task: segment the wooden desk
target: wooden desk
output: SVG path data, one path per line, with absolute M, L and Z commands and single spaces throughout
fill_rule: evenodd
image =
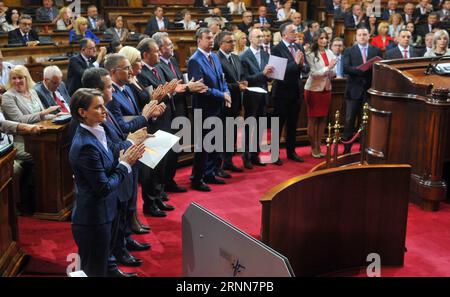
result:
M 67 219 L 70 214 L 74 197 L 74 185 L 71 168 L 69 162 L 69 153 L 71 141 L 68 134 L 69 123 L 62 125 L 55 125 L 49 120 L 38 123 L 47 128 L 47 131 L 40 135 L 24 135 L 25 145 L 25 150 L 32 155 L 35 163 L 35 167 L 36 177 L 35 181 L 36 187 L 36 212 L 33 217 L 42 219 L 57 220 L 61 221 Z
M 16 153 L 15 148 L 11 152 L 0 158 L 0 276 L 16 276 L 24 259 L 25 255 L 19 244 L 18 223 L 16 213 L 16 207 L 13 195 L 13 169 L 14 157 Z
M 367 133 L 367 144 L 368 162 L 373 163 L 406 163 L 412 165 L 411 186 L 411 192 L 413 201 L 418 203 L 425 210 L 435 211 L 439 209 L 439 202 L 446 199 L 449 180 L 444 180 L 444 167 L 450 160 L 450 101 L 437 101 L 431 96 L 432 88 L 450 87 L 450 77 L 434 75 L 425 75 L 424 72 L 430 62 L 430 58 L 415 58 L 407 60 L 395 60 L 378 62 L 374 65 L 372 87 L 368 91 L 371 96 L 369 125 Z M 442 62 L 450 63 L 450 58 L 446 58 Z
M 409 165 L 360 165 L 327 169 L 292 178 L 271 189 L 261 198 L 262 210 L 261 241 L 268 245 L 288 258 L 296 276 L 309 276 L 322 275 L 345 269 L 367 266 L 367 256 L 371 253 L 378 253 L 381 257 L 381 265 L 389 265 L 402 266 L 404 259 L 408 204 L 408 193 L 411 169 Z

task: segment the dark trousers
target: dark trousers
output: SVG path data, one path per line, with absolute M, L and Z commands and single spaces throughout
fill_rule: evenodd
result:
M 301 100 L 287 100 L 284 98 L 275 98 L 275 113 L 279 118 L 279 136 L 281 137 L 284 125 L 286 124 L 286 149 L 288 154 L 294 153 L 296 146 L 296 133 L 298 118 L 301 106 Z
M 148 207 L 154 204 L 156 199 L 161 199 L 162 192 L 164 191 L 163 179 L 165 175 L 164 171 L 166 166 L 167 159 L 165 156 L 160 162 L 157 166 L 153 169 L 141 163 L 139 165 L 139 176 L 142 188 L 142 197 L 144 204 L 144 208 Z
M 243 158 L 245 160 L 254 160 L 258 158 L 260 150 L 260 146 L 262 137 L 259 132 L 259 118 L 265 116 L 266 100 L 265 94 L 250 94 L 246 93 L 244 96 L 243 103 L 245 114 L 244 119 L 248 119 L 250 117 L 254 117 L 257 123 L 256 127 L 249 127 L 247 124 L 245 127 L 245 140 L 244 138 L 245 144 Z M 253 146 L 253 152 L 250 152 L 250 143 L 253 139 L 257 139 L 256 143 L 256 150 Z
M 365 102 L 365 100 L 352 100 L 346 99 L 346 111 L 344 128 L 343 135 L 343 139 L 347 141 L 351 139 L 353 136 L 355 132 L 355 125 L 356 119 L 360 116 L 362 111 L 362 107 Z M 352 145 L 353 144 L 346 144 L 345 146 L 344 144 L 345 152 L 345 153 L 349 153 L 351 149 Z
M 108 259 L 110 255 L 110 247 L 112 235 L 112 222 L 98 225 L 82 225 L 72 224 L 72 231 L 74 239 L 78 247 L 78 251 L 81 261 L 81 270 L 83 270 L 88 277 L 101 277 L 107 275 Z
M 115 255 L 119 255 L 127 252 L 126 247 L 126 242 L 131 239 L 132 232 L 130 228 L 130 223 L 131 215 L 133 214 L 130 210 L 130 205 L 132 201 L 120 202 L 118 212 L 116 217 L 113 223 L 113 228 L 112 253 Z
M 220 155 L 217 151 L 210 152 L 206 152 L 203 146 L 203 142 L 204 138 L 212 129 L 202 129 L 202 137 L 194 140 L 196 147 L 201 146 L 201 152 L 194 152 L 194 157 L 192 173 L 193 176 L 192 181 L 197 182 L 206 177 L 214 177 L 219 163 L 220 163 Z
M 233 147 L 233 151 L 227 151 L 226 145 L 232 135 L 227 134 L 226 117 L 230 117 L 234 119 L 240 115 L 241 105 L 241 92 L 232 95 L 232 103 L 231 108 L 225 108 L 224 113 L 223 123 L 224 131 L 224 151 L 222 155 L 223 165 L 225 166 L 229 166 L 233 165 L 232 160 L 237 142 L 237 129 L 236 125 L 233 125 L 233 141 L 232 139 Z

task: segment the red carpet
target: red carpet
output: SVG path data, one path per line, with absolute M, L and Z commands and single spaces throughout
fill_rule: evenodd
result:
M 228 180 L 226 185 L 212 185 L 213 191 L 207 194 L 192 190 L 182 194 L 171 194 L 169 203 L 175 206 L 176 210 L 168 213 L 166 219 L 145 217 L 140 213 L 140 219 L 151 226 L 152 233 L 133 237 L 139 241 L 152 243 L 151 251 L 132 253 L 145 261 L 138 269 L 124 267 L 123 271 L 136 271 L 142 276 L 181 276 L 182 271 L 181 230 L 181 216 L 191 202 L 197 202 L 252 236 L 259 238 L 261 209 L 259 199 L 270 188 L 287 179 L 304 173 L 320 162 L 309 155 L 309 147 L 301 147 L 297 152 L 305 158 L 305 163 L 296 163 L 286 159 L 284 149 L 281 157 L 285 164 L 281 167 L 271 165 L 233 174 L 233 178 Z M 450 276 L 450 206 L 442 203 L 442 209 L 435 213 L 424 212 L 410 203 L 406 243 L 408 251 L 405 255 L 405 266 L 400 268 L 382 268 L 382 276 Z M 65 276 L 67 255 L 77 251 L 72 236 L 69 222 L 53 222 L 38 220 L 26 217 L 19 217 L 20 239 L 24 250 L 32 257 L 21 275 L 26 276 Z M 176 180 L 180 185 L 188 187 L 191 167 L 186 167 L 178 170 Z M 364 275 L 364 271 L 353 271 L 346 275 Z M 241 158 L 235 157 L 236 165 L 242 166 Z

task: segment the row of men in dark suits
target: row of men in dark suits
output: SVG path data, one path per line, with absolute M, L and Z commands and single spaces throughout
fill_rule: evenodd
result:
M 214 41 L 212 32 L 206 28 L 200 28 L 196 34 L 198 49 L 190 58 L 188 64 L 188 73 L 190 78 L 201 79 L 208 87 L 208 91 L 203 94 L 195 94 L 193 98 L 193 108 L 202 110 L 202 121 L 208 117 L 215 117 L 222 120 L 226 117 L 237 118 L 243 105 L 245 111 L 244 120 L 252 117 L 256 118 L 257 125 L 252 127 L 246 126 L 244 152 L 242 157 L 245 169 L 251 169 L 255 166 L 265 166 L 259 156 L 260 142 L 251 150 L 250 141 L 254 138 L 260 140 L 259 118 L 265 116 L 265 111 L 268 101 L 268 94 L 247 91 L 247 87 L 258 87 L 267 91 L 273 66 L 268 65 L 269 56 L 261 47 L 264 36 L 260 29 L 254 29 L 249 32 L 250 46 L 241 56 L 233 55 L 235 40 L 233 34 L 226 31 L 220 32 L 216 38 L 219 46 L 218 54 L 212 52 Z M 301 73 L 308 73 L 309 69 L 304 57 L 304 51 L 302 47 L 295 43 L 296 29 L 292 22 L 281 25 L 280 32 L 284 40 L 271 49 L 271 54 L 288 59 L 285 80 L 274 80 L 272 92 L 275 103 L 275 112 L 279 119 L 279 131 L 280 135 L 285 123 L 287 130 L 286 145 L 288 158 L 299 163 L 304 160 L 295 153 L 295 133 L 303 92 Z M 194 153 L 194 164 L 191 184 L 193 188 L 202 191 L 210 191 L 208 184 L 222 184 L 226 183 L 220 177 L 228 178 L 232 177 L 223 170 L 230 170 L 234 172 L 242 172 L 231 162 L 232 152 L 227 152 L 221 156 L 216 152 L 208 152 L 204 150 Z M 206 135 L 211 129 L 204 129 L 199 135 Z M 203 143 L 203 138 L 194 140 L 197 145 Z M 282 166 L 282 161 L 278 158 L 274 164 Z

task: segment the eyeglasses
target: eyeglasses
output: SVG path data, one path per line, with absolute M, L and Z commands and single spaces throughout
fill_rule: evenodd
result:
M 127 66 L 122 68 L 118 67 L 114 69 L 124 70 L 122 71 L 128 71 L 132 70 L 132 66 L 130 65 L 131 66 Z
M 21 22 L 20 24 L 24 26 L 30 26 L 31 28 L 32 24 L 31 22 Z

